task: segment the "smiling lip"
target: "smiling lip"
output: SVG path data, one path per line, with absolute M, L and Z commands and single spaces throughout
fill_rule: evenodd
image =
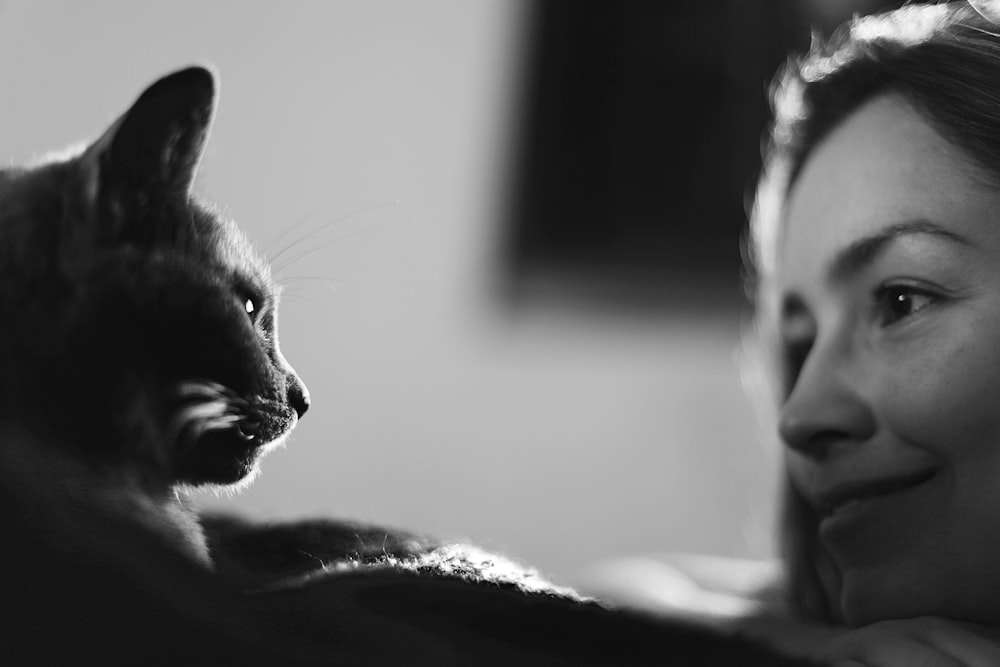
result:
M 938 473 L 935 468 L 896 476 L 870 480 L 854 480 L 838 483 L 814 495 L 814 504 L 823 516 L 833 516 L 863 501 L 888 495 L 903 491 L 927 482 Z

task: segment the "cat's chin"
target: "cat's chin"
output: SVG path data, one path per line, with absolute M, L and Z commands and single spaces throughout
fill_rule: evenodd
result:
M 291 427 L 280 436 L 259 446 L 254 455 L 248 462 L 245 468 L 246 472 L 241 478 L 228 482 L 220 481 L 213 483 L 216 489 L 227 495 L 233 495 L 241 492 L 252 484 L 262 472 L 260 463 L 264 457 L 273 450 L 285 446 L 291 431 Z
M 185 486 L 193 487 L 206 486 L 223 487 L 229 490 L 240 490 L 250 484 L 259 475 L 261 459 L 272 451 L 285 445 L 289 436 L 297 421 L 297 416 L 293 414 L 284 429 L 276 437 L 264 438 L 260 432 L 251 434 L 237 429 L 207 433 L 198 442 L 177 474 L 178 482 Z

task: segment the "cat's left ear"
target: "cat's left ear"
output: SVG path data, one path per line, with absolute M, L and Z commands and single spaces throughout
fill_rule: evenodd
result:
M 137 197 L 142 201 L 173 195 L 186 196 L 190 191 L 214 115 L 216 91 L 215 75 L 204 67 L 191 67 L 161 78 L 145 90 L 136 101 L 83 155 L 83 163 L 87 173 L 87 189 L 95 204 L 99 194 L 104 194 L 123 204 Z

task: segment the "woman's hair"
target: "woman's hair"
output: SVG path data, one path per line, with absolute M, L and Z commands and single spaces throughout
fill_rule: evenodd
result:
M 785 198 L 812 151 L 832 129 L 869 99 L 885 93 L 899 94 L 940 133 L 963 151 L 983 170 L 985 180 L 1000 185 L 1000 27 L 983 18 L 965 2 L 907 6 L 889 13 L 853 19 L 826 41 L 816 39 L 807 55 L 790 60 L 777 75 L 771 91 L 774 120 L 764 152 L 764 164 L 751 217 L 748 265 L 756 311 L 756 332 L 768 373 L 774 380 L 772 395 L 782 400 L 790 392 L 795 370 L 781 357 L 776 327 L 779 300 L 773 285 Z M 818 538 L 819 518 L 786 477 L 781 526 L 782 556 L 786 564 L 788 601 L 794 614 L 817 621 L 841 622 L 834 596 L 838 575 Z

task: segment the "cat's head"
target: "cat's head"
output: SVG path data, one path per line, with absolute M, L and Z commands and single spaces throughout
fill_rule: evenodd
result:
M 131 464 L 151 479 L 194 484 L 238 482 L 252 473 L 260 456 L 286 436 L 309 405 L 308 391 L 279 351 L 277 335 L 278 290 L 266 265 L 234 223 L 197 201 L 190 192 L 215 109 L 215 79 L 207 69 L 190 67 L 155 82 L 100 138 L 73 156 L 25 168 L 0 171 L 0 419 L 45 435 L 100 465 Z

